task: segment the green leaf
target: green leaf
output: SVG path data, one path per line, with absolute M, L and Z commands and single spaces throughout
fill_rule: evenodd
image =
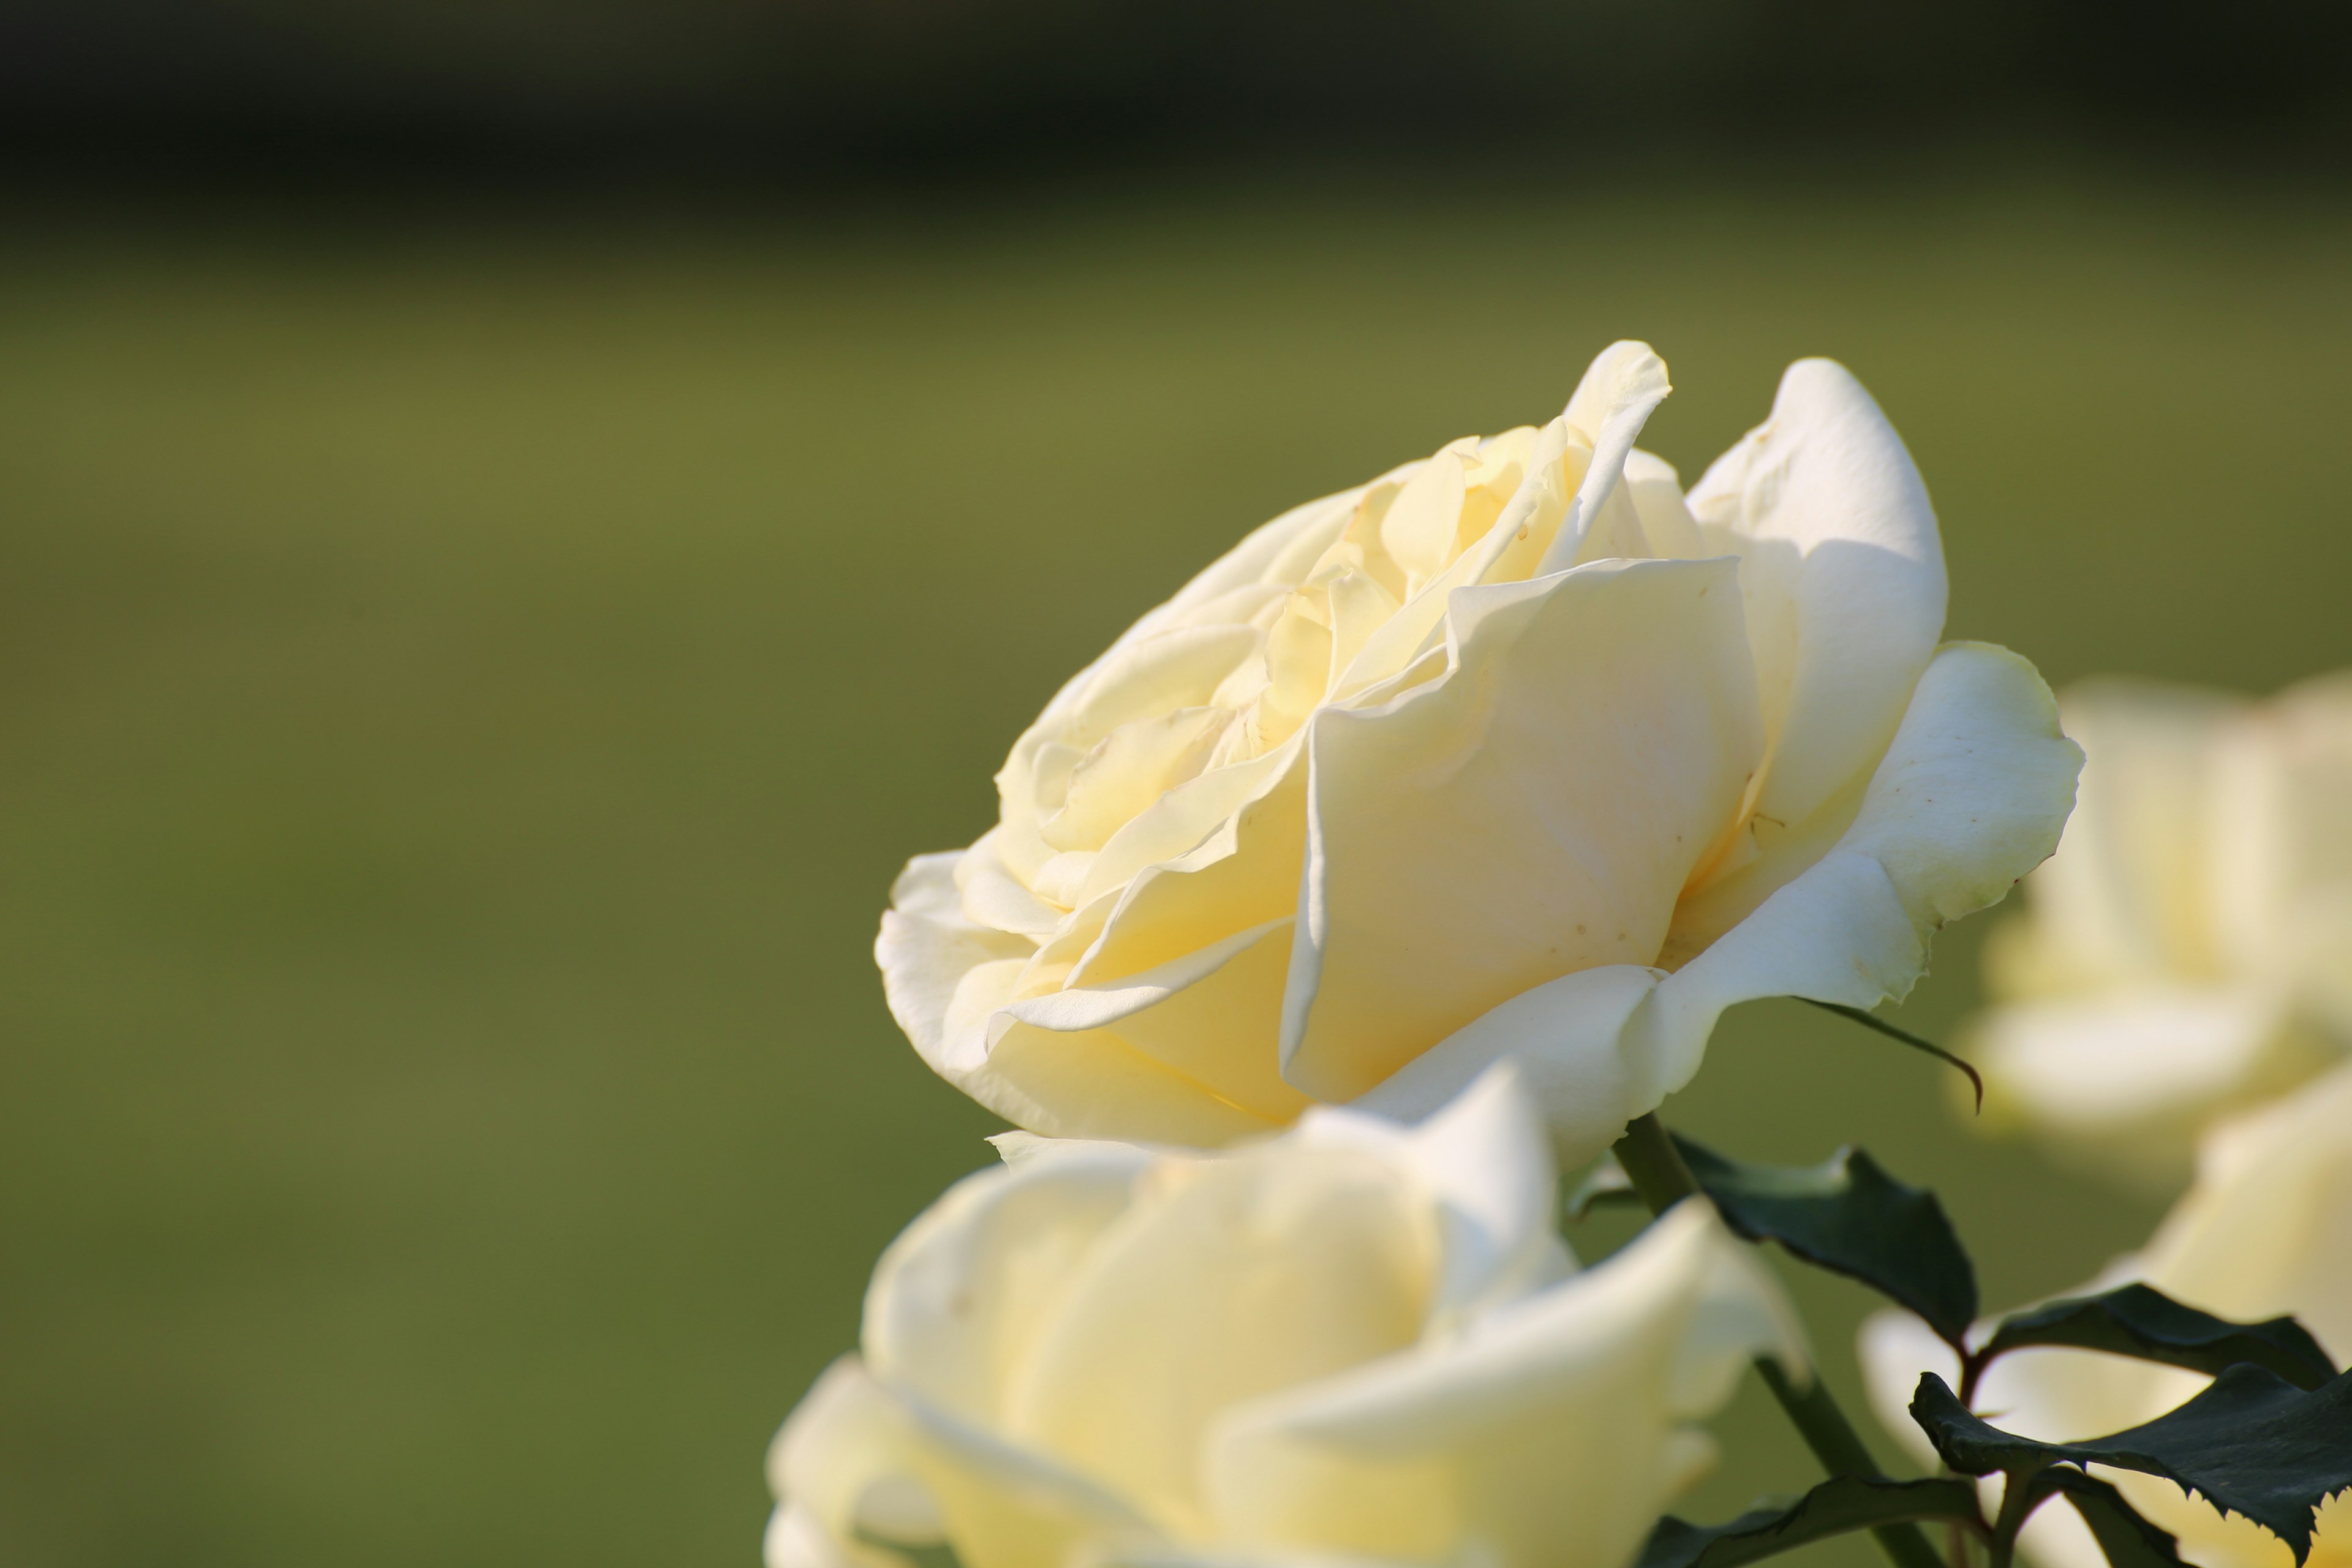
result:
M 1808 998 L 1801 998 L 1814 1005 L 1860 1024 L 1912 1048 L 1939 1059 L 1966 1076 L 1973 1087 L 1976 1110 L 1981 1114 L 1986 1087 L 1980 1074 L 1966 1060 L 1924 1038 L 1888 1022 L 1862 1008 Z
M 2217 1375 L 2231 1365 L 2244 1363 L 2260 1365 L 2305 1391 L 2317 1388 L 2333 1379 L 2336 1369 L 2315 1340 L 2290 1316 L 2246 1325 L 2217 1318 L 2171 1300 L 2145 1284 L 2134 1283 L 2095 1296 L 2060 1300 L 2006 1319 L 1976 1355 L 1980 1363 L 2014 1349 L 2034 1346 L 2063 1346 L 2105 1352 Z
M 1702 1528 L 1668 1515 L 1657 1524 L 1634 1568 L 1734 1568 L 1836 1535 L 1908 1521 L 1948 1520 L 1981 1529 L 1974 1485 L 1949 1478 L 1908 1481 L 1850 1475 L 1833 1478 L 1795 1500 L 1769 1499 L 1726 1524 Z
M 1693 1173 L 1733 1230 L 1750 1240 L 1773 1239 L 1802 1259 L 1869 1286 L 1917 1314 L 1948 1342 L 1960 1346 L 1978 1310 L 1978 1290 L 1971 1263 L 1935 1194 L 1893 1179 L 1864 1151 L 1843 1148 L 1819 1167 L 1780 1168 L 1737 1163 L 1677 1135 L 1675 1142 Z
M 2065 1495 L 2091 1531 L 2111 1568 L 2186 1568 L 2178 1553 L 2176 1539 L 2133 1510 L 2118 1489 L 2111 1484 L 2068 1466 L 2057 1466 L 2042 1473 L 2049 1489 Z
M 2340 1374 L 2318 1390 L 2301 1390 L 2261 1366 L 2241 1363 L 2228 1367 L 2199 1395 L 2155 1420 L 2118 1434 L 2078 1443 L 2048 1444 L 2002 1432 L 1970 1414 L 1938 1376 L 1924 1373 L 1909 1409 L 1950 1468 L 1969 1475 L 2031 1470 L 2054 1463 L 2104 1465 L 2163 1477 L 2223 1510 L 2250 1519 L 2286 1541 L 2299 1563 L 2310 1552 L 2315 1509 L 2330 1495 L 2352 1486 L 2352 1373 Z

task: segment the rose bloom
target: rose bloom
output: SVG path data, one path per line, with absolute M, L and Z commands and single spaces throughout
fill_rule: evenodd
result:
M 2292 1314 L 2315 1336 L 2339 1369 L 2352 1354 L 2352 1067 L 2347 1065 L 2271 1106 L 2215 1127 L 2199 1148 L 2196 1181 L 2139 1255 L 2124 1258 L 2081 1294 L 2138 1279 L 2205 1311 L 2243 1322 Z M 1978 1389 L 1977 1409 L 2002 1429 L 2045 1441 L 2074 1441 L 2106 1436 L 2148 1422 L 2191 1397 L 2210 1380 L 2192 1372 L 2096 1352 L 2037 1348 L 1994 1362 Z M 2159 1478 L 2094 1466 L 2094 1471 L 2121 1488 L 2137 1510 L 2179 1538 L 2182 1558 L 2203 1568 L 2294 1568 L 2288 1545 L 2242 1517 L 2228 1516 Z M 1916 1317 L 1891 1311 L 1874 1316 L 1863 1329 L 1862 1354 L 1879 1418 L 1927 1464 L 1936 1462 L 1924 1436 L 1903 1412 L 1924 1370 L 1955 1383 L 1957 1359 Z M 2105 1568 L 2105 1556 L 2071 1509 L 2061 1503 L 2039 1510 L 2021 1540 L 2040 1568 Z M 2322 1506 L 2308 1568 L 2352 1568 L 2352 1493 L 2339 1493 Z
M 1925 489 L 1898 437 L 1853 377 L 1826 360 L 1791 366 L 1770 415 L 1684 496 L 1672 468 L 1632 442 L 1668 388 L 1664 363 L 1643 344 L 1619 343 L 1596 359 L 1562 415 L 1546 426 L 1472 439 L 1273 520 L 1139 622 L 1055 696 L 998 773 L 999 823 L 967 850 L 916 858 L 899 879 L 876 948 L 893 1014 L 932 1067 L 1004 1117 L 1037 1132 L 1212 1145 L 1287 1123 L 1316 1100 L 1423 1116 L 1500 1058 L 1517 1058 L 1543 1102 L 1564 1159 L 1592 1154 L 1694 1074 L 1717 1016 L 1734 1002 L 1784 994 L 1866 1006 L 1906 992 L 1938 925 L 1998 898 L 2055 845 L 2080 763 L 2033 668 L 1995 647 L 1938 643 L 1947 594 L 1939 539 Z
M 1998 1005 L 1978 1023 L 1972 1047 L 1991 1088 L 1990 1123 L 2029 1126 L 2056 1152 L 2153 1184 L 2185 1179 L 2198 1131 L 2210 1121 L 2276 1096 L 2341 1058 L 2352 1038 L 2352 682 L 2335 674 L 2257 703 L 2193 688 L 2107 679 L 2071 688 L 2060 700 L 2066 731 L 2088 752 L 2080 803 L 2054 858 L 2026 881 L 2026 913 L 1997 929 L 1988 949 L 1988 985 Z
M 1551 1228 L 1556 1174 L 1538 1110 L 1506 1066 L 1419 1129 L 1345 1110 L 1317 1110 L 1285 1135 L 1228 1153 L 1169 1152 L 1115 1143 L 1031 1140 L 1008 1166 L 968 1177 L 913 1224 L 879 1261 L 866 1304 L 861 1352 L 825 1372 L 774 1442 L 767 1568 L 906 1568 L 898 1548 L 950 1547 L 965 1568 L 1057 1568 L 1066 1563 L 1234 1563 L 1371 1559 L 1395 1563 L 1623 1568 L 1668 1500 L 1708 1466 L 1714 1447 L 1691 1421 L 1721 1406 L 1750 1357 L 1769 1352 L 1802 1377 L 1808 1365 L 1791 1315 L 1754 1258 L 1698 1199 L 1679 1205 L 1609 1261 L 1583 1273 Z

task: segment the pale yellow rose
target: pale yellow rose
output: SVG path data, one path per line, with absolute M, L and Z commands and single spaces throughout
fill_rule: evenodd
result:
M 2137 1279 L 2210 1313 L 2244 1322 L 2291 1314 L 2314 1334 L 2339 1369 L 2352 1357 L 2352 1066 L 2347 1066 L 2264 1109 L 2213 1127 L 2199 1149 L 2196 1181 L 2140 1253 L 2119 1260 L 2083 1294 Z M 1993 1363 L 1979 1388 L 1976 1409 L 2004 1430 L 2045 1441 L 2077 1441 L 2130 1429 L 2179 1405 L 2210 1381 L 2200 1374 L 2116 1356 L 2065 1349 L 2012 1352 Z M 2287 1545 L 2243 1518 L 2228 1517 L 2158 1478 L 2095 1467 L 2123 1489 L 2138 1511 L 2180 1539 L 2182 1556 L 2201 1568 L 2294 1568 Z M 1878 1417 L 1927 1464 L 1934 1461 L 1926 1438 L 1904 1412 L 1923 1371 L 1954 1383 L 1957 1359 L 1916 1317 L 1885 1311 L 1864 1326 L 1862 1353 Z M 2103 1568 L 2104 1557 L 2070 1508 L 2057 1503 L 2039 1512 L 2021 1542 L 2042 1568 Z M 2339 1494 L 2324 1505 L 2308 1568 L 2352 1568 L 2352 1494 Z
M 1997 1005 L 1978 1022 L 1972 1049 L 1990 1080 L 1991 1124 L 2027 1124 L 2059 1155 L 2084 1157 L 2112 1172 L 2158 1184 L 2185 1178 L 2199 1130 L 2214 1119 L 2273 1097 L 2342 1058 L 2352 1039 L 2352 674 L 2335 675 L 2258 704 L 2193 688 L 2112 679 L 2080 684 L 2060 699 L 2064 728 L 2088 752 L 2079 804 L 2055 856 L 2026 881 L 2026 913 L 1998 929 L 1989 948 L 1988 982 Z
M 1317 1110 L 1283 1136 L 1226 1153 L 1168 1152 L 1114 1143 L 1033 1140 L 949 1192 L 885 1253 L 867 1296 L 861 1350 L 824 1374 L 775 1440 L 767 1568 L 906 1568 L 886 1543 L 950 1547 L 965 1568 L 1078 1568 L 1085 1564 L 1382 1562 L 1516 1568 L 1623 1568 L 1669 1499 L 1707 1466 L 1713 1445 L 1691 1422 L 1720 1406 L 1752 1356 L 1769 1352 L 1804 1376 L 1807 1362 L 1792 1317 L 1756 1259 L 1697 1199 L 1678 1206 L 1617 1256 L 1582 1273 L 1551 1227 L 1556 1180 L 1538 1112 L 1507 1066 L 1418 1129 L 1349 1110 Z
M 1041 1132 L 1212 1145 L 1287 1123 L 1316 1100 L 1421 1116 L 1503 1057 L 1523 1064 L 1567 1159 L 1593 1154 L 1694 1074 L 1717 1016 L 1734 1002 L 1783 994 L 1871 1006 L 1911 985 L 1937 926 L 1998 898 L 2055 844 L 2080 759 L 2028 664 L 1985 644 L 1938 645 L 1947 590 L 1936 521 L 1909 456 L 1868 395 L 1841 366 L 1816 359 L 1790 368 L 1769 418 L 1717 463 L 1685 499 L 1670 467 L 1631 445 L 1667 387 L 1664 365 L 1640 343 L 1604 352 L 1551 424 L 1473 439 L 1274 520 L 1145 617 L 1055 698 L 999 773 L 1000 822 L 968 850 L 918 858 L 899 879 L 876 949 L 894 1016 L 935 1069 L 1015 1123 Z

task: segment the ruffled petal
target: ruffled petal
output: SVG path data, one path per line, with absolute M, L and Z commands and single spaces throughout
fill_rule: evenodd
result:
M 1945 616 L 1947 583 L 1937 524 L 1924 485 L 1899 437 L 1858 380 L 1832 360 L 1798 361 L 1784 374 L 1769 418 L 1713 465 L 1689 495 L 1691 509 L 1710 545 L 1738 553 L 1770 754 L 1752 810 L 1769 822 L 1793 826 L 1808 818 L 1879 756 L 1900 723 L 1915 683 L 1935 650 Z
M 1263 1152 L 1162 1165 L 1144 1194 L 1098 1242 L 1040 1322 L 1006 1396 L 1003 1431 L 1025 1447 L 1055 1456 L 1186 1536 L 1205 1534 L 1198 1458 L 1201 1434 L 1223 1409 L 1275 1390 L 1319 1380 L 1412 1344 L 1420 1336 L 1432 1283 L 1434 1241 L 1420 1195 L 1395 1164 L 1356 1150 L 1305 1149 L 1289 1141 Z
M 1311 725 L 1307 858 L 1283 1029 L 1284 1077 L 1319 1099 L 1339 1101 L 1364 1094 L 1423 1051 L 1507 999 L 1569 973 L 1654 958 L 1690 868 L 1736 806 L 1761 745 L 1732 561 L 1601 563 L 1532 582 L 1456 590 L 1449 609 L 1448 669 L 1443 678 L 1373 708 L 1323 710 Z
M 1988 1081 L 1988 1110 L 1996 1123 L 2024 1121 L 2069 1156 L 2083 1152 L 2160 1190 L 2187 1175 L 2198 1131 L 2216 1116 L 2281 1091 L 2307 1075 L 2321 1053 L 2302 1036 L 2278 998 L 2254 987 L 2182 988 L 2161 985 L 1997 1007 L 1975 1021 L 1971 1054 Z
M 1416 1125 L 1402 1126 L 1386 1115 L 1351 1108 L 1319 1108 L 1307 1113 L 1294 1137 L 1300 1147 L 1365 1148 L 1415 1173 L 1439 1215 L 1443 1237 L 1441 1272 L 1431 1306 L 1431 1331 L 1443 1331 L 1463 1317 L 1517 1297 L 1572 1271 L 1573 1260 L 1553 1230 L 1557 1173 L 1540 1110 L 1524 1088 L 1524 1071 L 1507 1060 L 1493 1066 Z
M 1732 1004 L 1768 996 L 1793 995 L 1865 1007 L 1905 994 L 1925 967 L 1928 939 L 1945 923 L 1995 900 L 2052 851 L 2069 810 L 2083 753 L 2059 731 L 2054 700 L 2029 662 L 1982 643 L 1948 644 L 1920 679 L 1908 712 L 1873 776 L 1853 822 L 1828 854 L 1657 986 L 1629 1023 L 1628 1054 L 1657 1062 L 1664 1093 L 1681 1088 L 1696 1070 L 1715 1021 Z
M 1628 1121 L 1663 1099 L 1662 1073 L 1654 1063 L 1628 1059 L 1625 1025 L 1665 973 L 1642 965 L 1611 965 L 1576 973 L 1535 987 L 1494 1008 L 1411 1062 L 1353 1103 L 1362 1110 L 1415 1121 L 1444 1105 L 1497 1062 L 1512 1061 L 1544 1113 L 1555 1158 L 1565 1168 L 1592 1160 L 1622 1135 Z
M 1719 1403 L 1740 1367 L 1759 1352 L 1803 1360 L 1788 1335 L 1788 1314 L 1704 1203 L 1682 1205 L 1607 1263 L 1475 1321 L 1463 1332 L 1311 1387 L 1232 1410 L 1213 1433 L 1207 1452 L 1208 1497 L 1222 1537 L 1266 1545 L 1430 1561 L 1457 1560 L 1469 1542 L 1488 1560 L 1506 1565 L 1628 1562 L 1668 1499 L 1708 1463 L 1712 1445 L 1683 1422 Z
M 1151 1161 L 1148 1152 L 1117 1142 L 1059 1143 L 1010 1169 L 987 1169 L 959 1183 L 893 1242 L 878 1261 L 866 1303 L 861 1337 L 867 1361 L 877 1374 L 956 1416 L 986 1426 L 999 1419 L 1008 1371 L 1023 1354 L 1082 1258 L 1130 1206 L 1137 1181 Z

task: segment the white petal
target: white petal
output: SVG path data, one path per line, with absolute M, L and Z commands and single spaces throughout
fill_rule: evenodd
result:
M 2347 900 L 2352 902 L 2352 816 L 2344 806 L 2352 796 L 2352 674 L 2338 673 L 2290 689 L 2242 716 L 2232 743 L 2219 749 L 2213 788 L 2214 929 L 2227 962 L 2241 973 L 2276 973 L 2307 967 L 2314 957 L 2305 934 L 2318 925 L 2341 929 Z
M 2159 1190 L 2186 1177 L 2197 1132 L 2218 1113 L 2275 1092 L 2305 1074 L 2308 1056 L 2278 999 L 2253 987 L 2189 989 L 2158 985 L 1996 1008 L 1976 1021 L 1973 1057 L 1987 1078 L 1990 1110 L 2000 1119 L 2020 1116 L 2069 1152 L 2089 1152 Z
M 1005 1431 L 1027 1446 L 1056 1456 L 1190 1536 L 1203 1523 L 1198 1466 L 1201 1433 L 1223 1411 L 1239 1401 L 1318 1379 L 1410 1345 L 1419 1337 L 1432 1283 L 1433 1237 L 1409 1177 L 1393 1163 L 1353 1150 L 1317 1150 L 1287 1143 L 1248 1154 L 1162 1165 L 1145 1195 L 1097 1245 L 1039 1328 L 1006 1400 Z
M 1561 571 L 1587 559 L 1586 538 L 1622 478 L 1625 463 L 1648 416 L 1671 391 L 1665 363 L 1644 343 L 1623 340 L 1604 350 L 1591 363 L 1570 399 L 1563 417 L 1590 438 L 1593 453 L 1565 518 L 1535 572 L 1539 576 Z
M 1415 1121 L 1452 1100 L 1496 1062 L 1512 1061 L 1541 1109 L 1558 1163 L 1570 1168 L 1589 1162 L 1621 1137 L 1628 1121 L 1664 1097 L 1663 1076 L 1656 1063 L 1628 1061 L 1624 1025 L 1664 973 L 1639 965 L 1611 965 L 1579 972 L 1531 989 L 1494 1008 L 1411 1062 L 1353 1103 L 1369 1112 Z
M 1276 1040 L 1289 959 L 1291 918 L 1286 917 L 1239 931 L 1154 969 L 1110 981 L 1074 986 L 1006 1005 L 999 1015 L 987 1069 L 1045 1110 L 1060 1135 L 1117 1136 L 1170 1142 L 1176 1126 L 1165 1116 L 1150 1124 L 1113 1118 L 1108 1106 L 1092 1102 L 1108 1086 L 1088 1080 L 1061 1081 L 1068 1068 L 1083 1068 L 1088 1046 L 1099 1043 L 1106 1055 L 1138 1054 L 1198 1087 L 1198 1091 L 1256 1123 L 1227 1129 L 1224 1138 L 1289 1121 L 1309 1102 L 1279 1077 Z M 1047 1035 L 1063 1037 L 1058 1047 L 1043 1043 Z
M 2352 1065 L 2311 1083 L 2274 1105 L 2220 1124 L 2200 1148 L 2197 1184 L 2153 1236 L 2139 1259 L 2147 1279 L 2166 1292 L 2217 1314 L 2249 1321 L 2291 1312 L 2319 1339 L 2339 1368 L 2352 1360 Z
M 1284 1077 L 1321 1100 L 1344 1100 L 1368 1091 L 1424 1050 L 1513 996 L 1575 971 L 1654 958 L 1691 867 L 1734 808 L 1759 752 L 1751 668 L 1740 624 L 1733 562 L 1605 562 L 1538 581 L 1456 590 L 1449 609 L 1448 670 L 1443 678 L 1372 709 L 1325 709 L 1311 724 L 1307 862 L 1283 1031 Z
M 1463 1091 L 1409 1128 L 1365 1109 L 1319 1108 L 1308 1111 L 1288 1142 L 1301 1147 L 1363 1148 L 1414 1172 L 1437 1209 L 1444 1233 L 1442 1269 L 1432 1308 L 1432 1331 L 1441 1331 L 1463 1315 L 1515 1297 L 1569 1272 L 1574 1265 L 1553 1230 L 1557 1174 L 1542 1115 L 1516 1064 L 1503 1062 L 1491 1066 Z
M 953 1081 L 958 1071 L 948 1020 L 959 989 L 975 968 L 989 963 L 1024 961 L 1036 950 L 1032 940 L 979 924 L 966 916 L 955 879 L 962 851 L 922 856 L 909 862 L 892 889 L 892 908 L 884 914 L 875 950 L 891 1014 L 928 1064 Z
M 836 1360 L 818 1379 L 773 1440 L 767 1457 L 770 1486 L 783 1505 L 771 1521 L 764 1550 L 769 1568 L 888 1568 L 895 1555 L 859 1542 L 861 1532 L 888 1527 L 894 1538 L 918 1542 L 939 1539 L 938 1521 L 915 1472 L 910 1448 L 915 1441 L 898 1405 L 879 1386 L 855 1356 Z
M 1871 765 L 1887 744 L 1942 631 L 1947 589 L 1940 542 L 1926 490 L 1902 443 L 1865 390 L 1840 364 L 1818 359 L 1797 362 L 1784 374 L 1769 418 L 1713 465 L 1690 494 L 1690 506 L 1711 545 L 1743 555 L 1741 577 L 1772 755 L 1754 810 L 1783 825 L 1800 824 Z
M 2014 655 L 1985 644 L 1947 645 L 1919 680 L 1909 711 L 1868 785 L 1859 814 L 1832 850 L 1658 986 L 1630 1024 L 1629 1051 L 1655 1054 L 1667 1092 L 1680 1088 L 1697 1068 L 1715 1021 L 1726 1006 L 1760 997 L 1790 994 L 1865 1007 L 1905 994 L 1925 967 L 1927 941 L 1941 925 L 1991 902 L 2051 852 L 2070 806 L 2082 752 L 2059 732 L 2054 703 L 2031 665 Z
M 1472 1323 L 1467 1331 L 1308 1388 L 1231 1411 L 1212 1436 L 1207 1470 L 1214 1516 L 1227 1535 L 1280 1545 L 1436 1561 L 1476 1557 L 1507 1565 L 1627 1562 L 1703 1450 L 1682 1423 L 1700 1412 L 1683 1398 L 1717 1393 L 1757 1352 L 1786 1352 L 1782 1309 L 1744 1286 L 1724 1290 L 1723 1258 L 1739 1248 L 1702 1203 L 1675 1210 L 1606 1263 Z

